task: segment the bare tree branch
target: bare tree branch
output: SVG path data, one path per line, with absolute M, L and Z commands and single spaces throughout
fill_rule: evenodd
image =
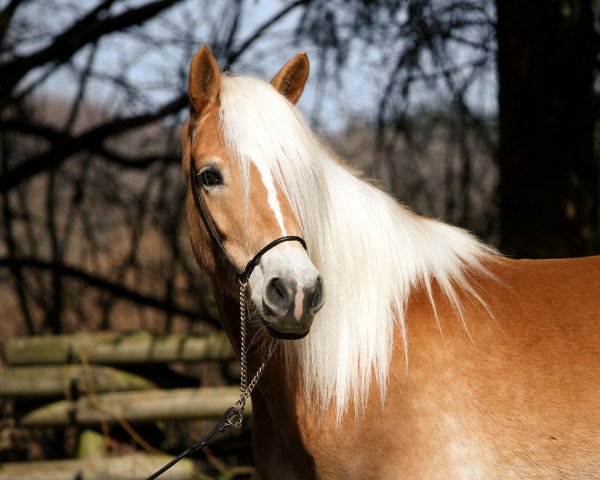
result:
M 101 19 L 100 14 L 110 7 L 114 0 L 105 0 L 54 39 L 50 45 L 35 53 L 24 57 L 20 57 L 0 65 L 0 91 L 3 92 L 1 99 L 5 101 L 17 83 L 31 70 L 50 62 L 63 63 L 84 46 L 97 40 L 101 37 L 110 33 L 124 30 L 134 25 L 140 25 L 154 17 L 159 13 L 181 1 L 182 0 L 160 0 L 129 10 L 117 16 Z
M 37 258 L 20 258 L 4 257 L 0 259 L 0 268 L 29 268 L 40 269 L 56 273 L 62 276 L 78 280 L 92 287 L 108 292 L 116 297 L 134 302 L 140 305 L 151 307 L 162 311 L 184 316 L 194 320 L 201 319 L 215 326 L 220 326 L 219 321 L 207 315 L 205 311 L 198 311 L 192 310 L 174 303 L 168 299 L 161 299 L 138 292 L 130 289 L 121 284 L 114 283 L 107 279 L 97 276 L 85 271 L 72 266 L 57 262 L 51 262 Z
M 63 142 L 58 143 L 48 151 L 28 160 L 6 172 L 0 178 L 0 193 L 6 192 L 41 172 L 53 169 L 72 155 L 80 151 L 93 150 L 98 147 L 108 138 L 151 123 L 178 112 L 187 104 L 187 96 L 182 96 L 164 105 L 156 111 L 140 115 L 124 118 L 110 120 L 104 124 L 93 128 L 76 137 L 71 137 L 66 142 L 64 135 L 62 138 Z M 42 127 L 36 130 L 53 136 L 56 134 Z
M 21 0 L 11 0 L 6 6 L 0 13 L 0 46 L 2 46 L 4 42 L 5 36 L 11 21 L 18 7 L 22 5 L 27 2 Z
M 226 58 L 226 67 L 235 62 L 241 54 L 245 51 L 267 31 L 271 27 L 298 7 L 310 4 L 312 0 L 298 0 L 285 7 L 263 23 L 236 49 L 230 52 L 229 53 Z

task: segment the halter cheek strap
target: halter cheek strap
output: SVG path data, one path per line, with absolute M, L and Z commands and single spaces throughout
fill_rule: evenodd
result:
M 276 239 L 269 243 L 256 254 L 247 264 L 243 271 L 239 269 L 235 263 L 227 253 L 216 231 L 204 205 L 196 180 L 197 174 L 193 160 L 190 163 L 190 184 L 196 207 L 213 241 L 221 253 L 224 259 L 236 276 L 243 278 L 248 278 L 251 274 L 253 270 L 260 261 L 261 257 L 268 251 L 281 243 L 291 241 L 298 241 L 306 251 L 307 246 L 303 238 L 296 236 L 283 236 Z

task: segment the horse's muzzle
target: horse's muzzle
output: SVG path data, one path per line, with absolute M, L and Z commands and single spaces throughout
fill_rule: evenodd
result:
M 308 334 L 315 314 L 320 310 L 324 302 L 323 282 L 320 275 L 304 285 L 300 285 L 292 278 L 274 276 L 267 281 L 262 300 L 263 314 L 263 322 L 268 333 L 275 338 L 288 339 L 300 339 Z

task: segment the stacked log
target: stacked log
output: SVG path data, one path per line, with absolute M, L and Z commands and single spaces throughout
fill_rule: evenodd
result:
M 0 480 L 73 480 L 79 478 L 87 480 L 143 480 L 151 473 L 157 470 L 172 459 L 165 455 L 138 454 L 119 457 L 96 458 L 65 460 L 21 462 L 0 464 Z M 161 476 L 161 480 L 189 480 L 196 477 L 193 463 L 189 460 L 184 459 Z
M 223 332 L 216 332 L 204 335 L 197 335 L 186 333 L 159 334 L 145 331 L 125 333 L 107 332 L 81 333 L 70 335 L 19 337 L 11 339 L 7 342 L 4 351 L 5 360 L 9 365 L 56 364 L 72 363 L 79 360 L 107 365 L 124 364 L 144 364 L 178 362 L 219 361 L 233 360 L 235 357 L 229 341 Z
M 17 420 L 17 425 L 31 427 L 76 425 L 83 426 L 97 425 L 101 423 L 112 424 L 121 421 L 132 423 L 152 422 L 158 420 L 218 419 L 239 397 L 239 387 L 228 387 L 205 387 L 194 389 L 147 390 L 143 391 L 109 393 L 83 397 L 75 401 L 64 400 L 51 403 L 26 414 Z M 249 415 L 252 407 L 248 405 L 245 413 Z

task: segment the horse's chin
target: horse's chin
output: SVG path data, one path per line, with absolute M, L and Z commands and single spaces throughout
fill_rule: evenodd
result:
M 276 339 L 285 340 L 299 340 L 307 336 L 310 331 L 310 325 L 305 330 L 293 331 L 288 330 L 286 331 L 280 331 L 272 324 L 267 323 L 264 319 L 261 319 L 264 328 L 268 335 Z

